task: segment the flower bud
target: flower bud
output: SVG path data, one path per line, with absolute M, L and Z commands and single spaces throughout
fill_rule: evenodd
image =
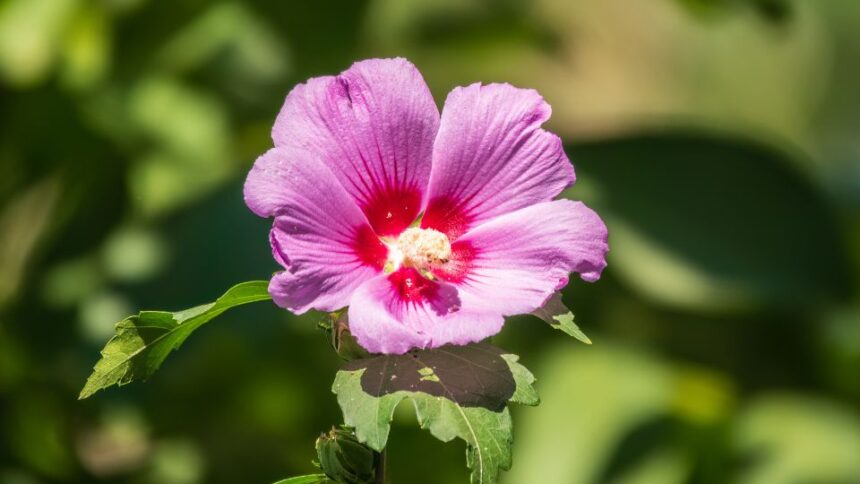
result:
M 329 432 L 319 437 L 316 442 L 316 448 L 320 466 L 324 473 L 330 478 L 339 483 L 348 484 L 374 484 L 380 458 L 378 453 L 358 441 L 353 432 L 345 428 L 334 428 Z

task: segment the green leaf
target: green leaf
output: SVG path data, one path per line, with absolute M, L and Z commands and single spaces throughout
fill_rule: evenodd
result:
M 285 479 L 278 481 L 273 484 L 323 484 L 333 482 L 329 480 L 325 474 L 313 474 L 311 475 L 299 476 Z
M 78 3 L 74 0 L 11 0 L 2 3 L 0 7 L 0 76 L 6 84 L 24 87 L 38 83 L 46 78 L 57 61 L 58 55 L 65 42 L 64 34 L 75 13 Z
M 364 348 L 360 346 L 349 330 L 348 325 L 348 313 L 344 309 L 326 314 L 318 324 L 318 327 L 326 331 L 329 336 L 332 347 L 341 358 L 347 361 L 369 357 L 371 355 Z
M 592 342 L 574 322 L 574 314 L 563 304 L 561 293 L 556 291 L 546 302 L 542 307 L 531 313 L 546 322 L 552 327 L 569 335 L 586 344 L 592 344 Z
M 668 436 L 671 431 L 658 430 L 653 438 L 653 432 L 638 433 L 638 429 L 676 411 L 681 376 L 674 373 L 672 367 L 658 357 L 623 346 L 615 345 L 610 339 L 584 351 L 558 351 L 545 353 L 540 371 L 543 397 L 547 404 L 538 412 L 524 412 L 518 422 L 516 464 L 505 480 L 512 483 L 566 484 L 575 483 L 629 483 L 634 481 L 623 479 L 638 471 L 639 466 L 659 452 L 670 451 L 679 443 Z M 697 378 L 693 398 L 689 405 L 696 409 L 706 408 L 728 397 L 713 389 L 707 378 Z M 662 483 L 686 483 L 684 470 L 690 467 L 688 454 L 682 454 L 676 472 L 681 473 L 681 478 L 673 479 L 673 474 L 650 482 Z M 636 447 L 620 454 L 619 450 L 629 438 Z
M 847 483 L 856 482 L 860 472 L 860 422 L 853 408 L 827 399 L 806 395 L 776 392 L 772 392 L 756 397 L 738 414 L 734 430 L 734 444 L 739 457 L 751 463 L 737 474 L 736 482 L 747 484 L 762 484 L 778 482 L 814 482 Z
M 479 343 L 466 346 L 447 346 L 430 350 L 412 351 L 403 355 L 384 355 L 348 362 L 337 374 L 333 388 L 344 415 L 345 424 L 354 428 L 358 439 L 379 452 L 386 445 L 394 410 L 402 400 L 409 398 L 414 405 L 420 426 L 445 443 L 458 437 L 467 443 L 467 464 L 471 471 L 472 484 L 495 483 L 500 469 L 510 469 L 511 462 L 512 423 L 507 405 L 508 401 L 537 406 L 539 399 L 532 385 L 536 378 L 517 361 L 518 357 L 488 344 Z
M 508 364 L 515 380 L 515 391 L 508 401 L 525 405 L 536 406 L 540 403 L 540 398 L 536 390 L 533 386 L 536 379 L 532 373 L 524 366 L 518 363 L 519 357 L 513 354 L 503 354 L 502 357 Z
M 680 4 L 688 9 L 692 14 L 705 18 L 723 16 L 734 11 L 734 13 L 741 13 L 743 8 L 747 8 L 752 7 L 762 18 L 775 24 L 783 23 L 791 19 L 794 7 L 791 3 L 785 0 L 747 0 L 743 1 L 731 0 L 679 0 Z
M 850 265 L 834 211 L 813 181 L 796 167 L 805 162 L 785 152 L 753 142 L 689 131 L 675 130 L 577 144 L 577 177 L 587 182 L 565 192 L 563 196 L 584 201 L 605 219 L 611 238 L 613 275 L 657 304 L 718 314 L 746 314 L 769 308 L 795 308 L 799 310 L 850 298 Z M 798 257 L 798 254 L 817 254 L 813 257 Z
M 170 352 L 180 346 L 191 333 L 202 325 L 231 308 L 241 305 L 270 299 L 267 288 L 268 281 L 252 281 L 239 284 L 230 289 L 213 303 L 173 313 L 160 311 L 143 311 L 135 316 L 130 316 L 116 325 L 116 333 L 108 342 L 101 352 L 102 358 L 98 361 L 80 394 L 78 399 L 84 399 L 103 389 L 116 384 L 121 386 L 136 380 L 146 380 L 157 370 Z

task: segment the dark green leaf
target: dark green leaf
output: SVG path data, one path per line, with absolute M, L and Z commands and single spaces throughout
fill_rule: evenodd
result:
M 550 326 L 567 334 L 586 344 L 592 344 L 591 340 L 587 337 L 574 321 L 574 314 L 564 305 L 561 294 L 557 292 L 548 299 L 541 308 L 540 308 L 531 313 L 551 325 Z
M 505 353 L 500 349 L 484 343 L 466 346 L 448 346 L 436 349 L 410 352 L 405 355 L 382 355 L 350 362 L 344 365 L 343 369 L 349 371 L 366 369 L 361 380 L 362 390 L 372 396 L 382 396 L 400 391 L 421 392 L 434 396 L 444 396 L 465 407 L 484 407 L 494 411 L 502 409 L 515 391 L 516 383 L 507 361 L 501 356 Z
M 155 372 L 170 352 L 180 346 L 191 333 L 202 325 L 231 308 L 241 305 L 270 299 L 267 288 L 268 281 L 252 281 L 239 284 L 231 288 L 215 302 L 178 312 L 143 311 L 118 323 L 116 327 L 116 334 L 110 339 L 101 353 L 102 357 L 96 364 L 79 397 L 81 399 L 87 398 L 98 391 L 113 385 L 122 385 L 138 380 L 145 380 Z
M 747 310 L 760 305 L 814 306 L 829 299 L 846 295 L 848 265 L 833 211 L 817 189 L 797 168 L 800 163 L 781 151 L 750 142 L 691 132 L 643 134 L 622 139 L 577 144 L 577 172 L 583 184 L 565 194 L 586 201 L 607 221 L 610 237 L 612 270 L 634 288 L 663 303 L 722 312 Z
M 359 440 L 379 451 L 385 447 L 394 410 L 401 401 L 408 398 L 413 402 L 420 426 L 427 429 L 437 438 L 445 442 L 460 438 L 467 443 L 467 464 L 472 471 L 471 478 L 473 484 L 495 483 L 500 469 L 509 469 L 511 464 L 512 422 L 506 405 L 508 401 L 532 405 L 538 404 L 539 400 L 533 386 L 534 376 L 517 361 L 518 357 L 487 344 L 474 344 L 466 346 L 448 346 L 432 350 L 413 351 L 403 355 L 381 355 L 347 363 L 337 375 L 333 387 L 344 414 L 345 424 L 354 427 Z
M 703 17 L 708 18 L 716 16 L 723 16 L 733 10 L 740 12 L 742 8 L 752 7 L 762 18 L 767 20 L 776 24 L 790 20 L 793 13 L 793 7 L 789 1 L 785 0 L 679 0 L 679 2 L 687 8 L 694 14 Z

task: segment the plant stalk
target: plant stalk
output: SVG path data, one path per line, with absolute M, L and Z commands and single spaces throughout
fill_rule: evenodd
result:
M 379 453 L 379 457 L 376 474 L 375 484 L 385 484 L 386 480 L 385 473 L 386 475 L 386 460 L 387 448 L 385 448 Z

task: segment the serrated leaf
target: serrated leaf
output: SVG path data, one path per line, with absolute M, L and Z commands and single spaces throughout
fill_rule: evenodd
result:
M 532 373 L 524 366 L 518 363 L 519 357 L 513 354 L 504 354 L 500 356 L 507 361 L 516 383 L 515 391 L 508 401 L 531 406 L 536 406 L 541 402 L 538 394 L 533 385 L 536 379 Z
M 534 376 L 517 361 L 519 357 L 487 344 L 480 343 L 466 346 L 446 346 L 438 349 L 415 351 L 402 355 L 381 355 L 347 363 L 337 374 L 333 388 L 344 415 L 345 424 L 354 427 L 358 439 L 380 452 L 386 445 L 394 410 L 402 400 L 409 398 L 414 405 L 420 426 L 429 430 L 433 436 L 445 442 L 459 438 L 467 443 L 467 464 L 471 471 L 472 484 L 487 484 L 496 482 L 499 471 L 509 469 L 511 463 L 512 424 L 507 402 L 537 405 L 539 399 L 533 387 Z
M 285 479 L 278 481 L 273 484 L 323 484 L 332 483 L 333 481 L 329 480 L 325 474 L 315 474 L 311 475 L 299 476 Z
M 562 293 L 556 292 L 545 302 L 543 306 L 531 313 L 546 322 L 552 327 L 569 335 L 586 344 L 592 344 L 592 342 L 576 324 L 574 321 L 574 314 L 564 305 L 561 294 Z
M 136 380 L 145 380 L 157 370 L 170 352 L 179 347 L 194 330 L 231 308 L 241 305 L 270 299 L 267 281 L 251 281 L 235 285 L 213 303 L 173 313 L 160 311 L 143 311 L 116 324 L 116 333 L 108 342 L 101 352 L 102 358 L 95 364 L 93 373 L 89 377 L 78 398 L 84 399 L 103 389 L 116 384 L 121 386 Z

